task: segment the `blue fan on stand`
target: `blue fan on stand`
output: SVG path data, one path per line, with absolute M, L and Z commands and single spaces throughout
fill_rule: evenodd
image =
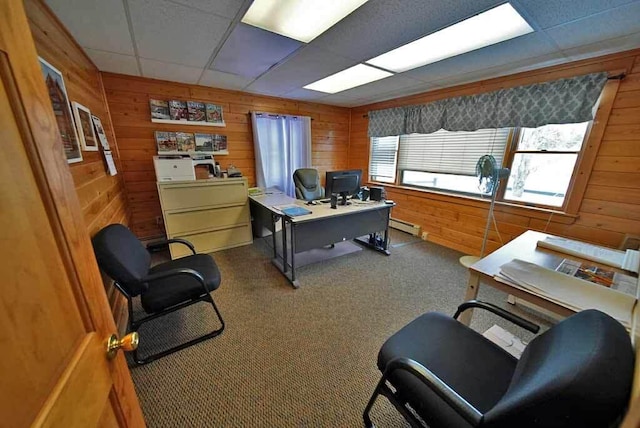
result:
M 490 155 L 482 155 L 479 159 L 476 165 L 476 175 L 479 180 L 479 188 L 482 193 L 487 194 L 491 194 L 491 202 L 486 224 L 480 255 L 479 257 L 473 256 L 464 256 L 460 258 L 460 263 L 467 268 L 482 258 L 485 252 L 489 229 L 493 216 L 496 194 L 499 187 L 500 180 L 509 177 L 510 171 L 508 168 L 499 168 L 494 157 Z

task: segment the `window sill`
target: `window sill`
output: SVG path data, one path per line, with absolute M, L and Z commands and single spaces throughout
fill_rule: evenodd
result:
M 378 186 L 395 189 L 393 190 L 409 196 L 435 199 L 444 202 L 455 204 L 470 206 L 478 206 L 490 203 L 490 197 L 477 197 L 468 195 L 456 194 L 428 189 L 423 189 L 387 183 L 369 181 L 368 185 Z M 559 222 L 565 224 L 573 224 L 579 216 L 576 214 L 571 214 L 563 211 L 533 206 L 527 206 L 519 204 L 502 201 L 496 201 L 495 206 L 495 211 L 525 216 L 546 220 L 553 218 L 555 222 Z

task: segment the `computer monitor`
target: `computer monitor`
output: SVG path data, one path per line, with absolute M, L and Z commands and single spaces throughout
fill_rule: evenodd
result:
M 346 205 L 346 196 L 356 194 L 360 191 L 362 170 L 352 170 L 330 171 L 326 172 L 325 187 L 325 193 L 327 197 L 333 194 L 339 194 L 342 198 L 342 205 Z

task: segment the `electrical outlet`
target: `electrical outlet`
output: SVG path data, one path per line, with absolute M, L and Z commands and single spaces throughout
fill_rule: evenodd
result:
M 428 232 L 424 231 L 423 231 L 421 235 L 421 239 L 426 241 L 428 236 Z

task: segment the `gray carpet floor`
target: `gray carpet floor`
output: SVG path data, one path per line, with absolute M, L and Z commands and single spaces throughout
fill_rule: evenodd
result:
M 132 368 L 132 374 L 147 422 L 150 427 L 361 427 L 363 410 L 380 376 L 376 366 L 376 354 L 386 338 L 417 316 L 428 311 L 440 311 L 451 315 L 464 298 L 467 272 L 458 262 L 459 252 L 416 239 L 402 232 L 393 231 L 392 236 L 392 253 L 389 257 L 367 250 L 300 268 L 297 273 L 302 287 L 293 289 L 270 262 L 271 249 L 260 238 L 252 245 L 215 253 L 214 257 L 222 273 L 222 286 L 212 294 L 228 326 L 222 335 L 146 365 Z M 141 355 L 196 336 L 216 327 L 214 314 L 209 304 L 200 303 L 141 327 Z M 371 413 L 378 428 L 407 426 L 387 400 L 380 397 Z M 528 341 L 531 335 L 493 316 L 476 311 L 471 327 L 482 332 L 496 323 Z M 506 295 L 489 287 L 481 287 L 479 298 L 507 307 Z

